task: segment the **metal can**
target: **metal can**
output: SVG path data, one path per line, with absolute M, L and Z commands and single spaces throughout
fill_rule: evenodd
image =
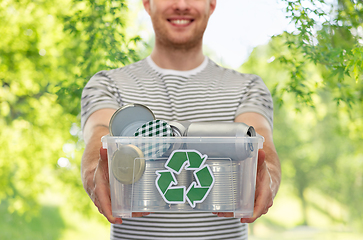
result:
M 155 120 L 155 116 L 151 110 L 145 106 L 140 104 L 127 104 L 116 111 L 113 115 L 110 120 L 109 125 L 110 136 L 133 136 L 137 129 L 147 122 Z
M 253 127 L 241 122 L 196 122 L 190 124 L 187 129 L 185 136 L 190 136 L 188 137 L 196 136 L 203 137 L 201 136 L 220 137 L 252 137 L 257 135 Z
M 232 166 L 234 162 L 229 159 L 220 159 L 208 159 L 207 163 L 211 170 L 214 176 L 215 180 L 214 186 L 209 194 L 203 203 L 197 203 L 195 209 L 203 211 L 227 211 L 233 211 L 235 205 L 236 199 L 236 192 L 234 191 L 233 178 L 236 169 Z
M 254 128 L 244 123 L 238 122 L 192 122 L 176 122 L 172 121 L 167 123 L 171 125 L 173 132 L 180 136 L 195 137 L 253 137 L 257 135 Z M 222 146 L 218 143 L 203 144 L 201 143 L 190 143 L 185 146 L 188 149 L 194 149 L 199 151 L 203 153 L 208 153 L 207 155 L 214 158 L 223 157 L 223 158 L 228 157 L 234 160 L 243 160 L 249 157 L 254 150 L 254 146 L 250 143 L 246 143 L 246 139 L 242 140 L 237 139 L 234 144 L 226 144 Z M 173 149 L 175 149 L 182 146 L 174 146 Z
M 156 175 L 155 172 L 164 168 L 164 165 L 166 161 L 165 159 L 157 159 L 152 161 L 146 161 L 146 165 L 145 172 L 140 180 L 133 185 L 132 198 L 132 208 L 134 212 L 141 212 L 160 211 L 165 210 L 169 205 L 163 200 L 156 187 L 155 184 Z

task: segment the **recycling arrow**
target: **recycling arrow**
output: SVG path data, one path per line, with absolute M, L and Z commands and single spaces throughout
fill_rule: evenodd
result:
M 206 199 L 214 184 L 215 180 L 211 170 L 205 163 L 207 159 L 207 155 L 203 155 L 199 152 L 195 150 L 175 150 L 170 156 L 165 165 L 166 170 L 160 170 L 156 172 L 157 177 L 155 181 L 156 187 L 166 203 L 171 204 L 178 204 L 183 203 L 187 200 L 191 207 L 195 209 L 196 203 L 201 203 Z M 193 181 L 186 191 L 186 186 L 177 186 L 178 182 L 174 174 L 180 174 L 183 169 L 192 171 L 196 181 Z
M 193 182 L 187 191 L 187 199 L 190 205 L 194 208 L 196 204 L 196 203 L 200 203 L 204 201 L 204 199 L 206 196 L 209 189 L 210 188 L 207 188 L 197 187 L 195 182 Z
M 160 171 L 156 171 L 157 176 L 156 181 L 156 185 L 158 190 L 163 197 L 166 202 L 176 204 L 185 202 L 185 186 L 179 187 L 174 187 L 171 185 L 177 185 L 177 181 L 174 175 L 174 174 L 167 170 L 162 170 Z
M 157 179 L 157 184 L 160 189 L 160 190 L 164 195 L 167 190 L 172 184 L 172 183 L 177 184 L 177 182 L 173 174 L 168 171 L 161 171 L 157 172 L 157 174 L 159 177 Z
M 198 170 L 194 172 L 195 177 L 196 175 L 196 180 L 198 181 L 198 185 L 199 185 L 202 187 L 210 187 L 213 183 L 214 185 L 214 179 L 211 171 L 208 165 L 205 165 L 205 166 Z
M 189 169 L 197 169 L 206 161 L 207 157 L 207 155 L 202 155 L 198 152 L 190 151 L 192 152 L 187 152 L 188 159 L 189 161 L 189 165 L 186 167 Z
M 173 172 L 180 174 L 181 171 L 184 165 L 187 163 L 188 159 L 187 153 L 183 151 L 179 151 L 181 152 L 173 152 L 169 158 L 165 165 L 166 168 L 171 170 Z

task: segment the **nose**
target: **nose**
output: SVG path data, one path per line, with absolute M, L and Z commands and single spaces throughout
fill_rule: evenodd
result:
M 173 5 L 175 10 L 177 10 L 182 11 L 189 10 L 190 6 L 189 4 L 189 0 L 174 0 L 174 5 Z

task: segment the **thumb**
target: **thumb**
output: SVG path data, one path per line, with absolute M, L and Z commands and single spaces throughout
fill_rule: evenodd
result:
M 102 161 L 106 161 L 107 163 L 107 149 L 104 149 L 102 146 L 100 149 L 100 156 Z
M 97 168 L 95 174 L 96 174 L 99 170 L 102 175 L 105 180 L 106 178 L 107 182 L 109 178 L 108 171 L 108 164 L 107 153 L 107 149 L 105 149 L 101 147 L 100 150 L 100 160 L 99 160 Z
M 258 169 L 265 161 L 265 151 L 261 149 L 259 149 L 258 154 Z

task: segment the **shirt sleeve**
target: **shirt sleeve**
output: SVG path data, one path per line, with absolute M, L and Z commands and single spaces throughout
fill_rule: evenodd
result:
M 251 81 L 248 89 L 246 93 L 242 96 L 240 104 L 237 109 L 235 117 L 243 113 L 249 112 L 253 112 L 258 113 L 265 117 L 268 121 L 273 130 L 273 102 L 272 97 L 270 92 L 263 81 L 260 77 L 254 75 Z
M 118 109 L 122 105 L 121 100 L 120 92 L 118 88 L 114 83 L 112 79 L 107 73 L 107 71 L 101 71 L 93 76 L 88 82 L 84 88 L 82 92 L 81 105 L 81 125 L 82 131 L 87 120 L 91 114 L 98 110 L 106 108 Z

